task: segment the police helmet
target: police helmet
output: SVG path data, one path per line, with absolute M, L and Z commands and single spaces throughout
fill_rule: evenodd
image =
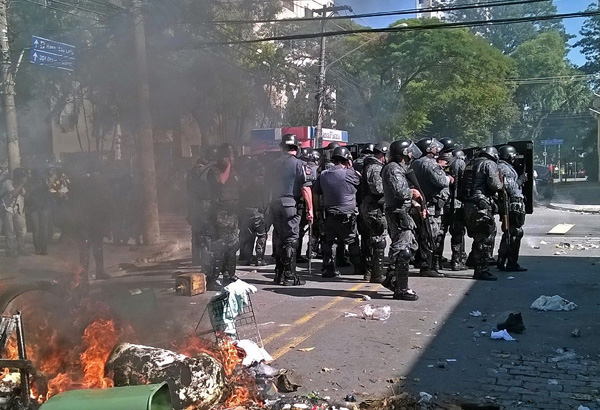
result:
M 368 143 L 362 148 L 361 153 L 362 154 L 373 154 L 374 152 L 375 144 L 373 143 Z
M 409 140 L 403 139 L 392 142 L 389 148 L 389 154 L 392 160 L 398 161 L 403 157 L 408 157 L 419 158 L 422 154 L 422 153 L 418 146 Z
M 312 150 L 311 155 L 311 160 L 316 163 L 319 163 L 321 158 L 321 153 L 317 150 Z
M 452 138 L 446 137 L 442 137 L 439 141 L 443 146 L 442 150 L 441 148 L 441 153 L 451 152 L 455 149 L 457 144 L 456 144 Z
M 227 158 L 234 157 L 235 155 L 235 151 L 232 145 L 227 143 L 222 143 L 218 148 L 217 154 L 219 159 L 223 158 Z
M 280 146 L 285 147 L 291 148 L 294 147 L 298 148 L 300 145 L 298 138 L 295 134 L 288 133 L 283 135 L 281 141 Z
M 435 154 L 440 152 L 444 147 L 437 139 L 428 137 L 427 138 L 423 138 L 416 142 L 416 145 L 424 155 L 431 153 Z
M 326 149 L 329 150 L 333 150 L 342 146 L 337 142 L 331 142 L 327 145 Z
M 456 149 L 452 151 L 452 154 L 455 158 L 463 160 L 466 160 L 466 155 L 464 151 L 460 149 Z
M 300 151 L 300 153 L 299 158 L 304 161 L 308 161 L 312 159 L 312 152 L 313 152 L 312 148 L 308 147 L 302 147 Z
M 13 179 L 16 180 L 22 180 L 26 175 L 27 177 L 27 173 L 26 169 L 20 167 L 13 169 Z
M 387 154 L 390 148 L 390 143 L 387 141 L 379 141 L 375 146 L 373 150 L 374 153 L 380 153 Z
M 487 157 L 487 158 L 497 162 L 499 158 L 498 152 L 496 148 L 492 146 L 488 146 L 483 148 L 482 149 L 477 156 L 482 157 Z
M 333 150 L 332 157 L 331 155 L 332 160 L 338 160 L 343 162 L 345 161 L 352 160 L 352 156 L 350 151 L 345 147 L 339 146 Z
M 212 161 L 216 160 L 218 153 L 218 147 L 214 145 L 207 145 L 207 146 L 203 152 L 203 159 L 207 161 Z
M 499 158 L 507 162 L 513 162 L 517 155 L 517 151 L 513 146 L 509 145 L 504 145 L 498 149 L 498 154 Z

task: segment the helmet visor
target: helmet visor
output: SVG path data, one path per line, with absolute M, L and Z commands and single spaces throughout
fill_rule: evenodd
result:
M 409 156 L 415 159 L 416 159 L 420 158 L 423 154 L 421 150 L 413 143 L 411 142 L 410 146 L 405 149 L 404 151 L 406 156 Z
M 430 147 L 429 148 L 430 152 L 435 153 L 439 153 L 444 147 L 444 146 L 441 142 L 434 138 L 431 143 Z

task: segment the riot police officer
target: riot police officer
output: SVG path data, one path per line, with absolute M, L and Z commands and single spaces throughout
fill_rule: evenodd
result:
M 516 149 L 510 145 L 504 145 L 498 149 L 499 160 L 498 167 L 503 177 L 504 188 L 503 193 L 504 198 L 500 203 L 500 213 L 503 233 L 499 251 L 497 265 L 498 269 L 514 272 L 526 271 L 527 269 L 522 267 L 518 264 L 518 260 L 521 240 L 523 236 L 523 227 L 526 214 L 522 186 L 527 180 L 527 174 L 519 176 L 513 166 L 517 153 Z
M 452 271 L 466 270 L 465 261 L 466 261 L 465 240 L 466 229 L 463 204 L 458 197 L 458 193 L 459 187 L 463 180 L 464 169 L 466 168 L 466 156 L 463 150 L 455 149 L 452 152 L 453 161 L 452 159 L 449 165 L 449 173 L 454 178 L 454 182 L 450 187 L 450 213 L 451 217 L 449 225 L 449 229 L 451 237 L 451 267 Z
M 389 252 L 391 268 L 383 284 L 394 292 L 393 298 L 398 300 L 415 301 L 419 298 L 416 293 L 408 287 L 409 263 L 418 248 L 417 240 L 415 235 L 416 225 L 411 216 L 412 203 L 413 199 L 422 199 L 418 190 L 410 187 L 406 175 L 409 171 L 409 164 L 412 158 L 421 156 L 421 152 L 417 146 L 408 140 L 396 140 L 389 147 L 389 163 L 383 167 L 381 175 L 384 195 L 385 211 L 389 233 L 392 241 Z
M 375 143 L 368 143 L 361 149 L 359 157 L 354 161 L 353 162 L 353 167 L 357 172 L 362 173 L 365 159 L 369 157 L 373 156 L 374 153 Z
M 364 160 L 361 177 L 361 188 L 362 200 L 359 206 L 359 214 L 366 229 L 365 235 L 361 237 L 361 244 L 366 244 L 368 251 L 366 252 L 365 265 L 365 279 L 373 283 L 380 283 L 383 281 L 384 255 L 386 244 L 386 233 L 387 225 L 384 211 L 385 205 L 382 176 L 381 178 L 381 172 L 387 161 L 386 156 L 389 150 L 390 143 L 386 141 L 380 141 L 373 149 L 374 155 L 366 157 Z
M 198 159 L 195 165 L 186 175 L 187 200 L 187 220 L 191 227 L 191 241 L 192 265 L 197 266 L 202 266 L 204 272 L 209 272 L 212 268 L 212 264 L 210 255 L 211 219 L 210 211 L 211 205 L 211 199 L 210 190 L 208 184 L 208 171 L 216 156 L 216 151 L 215 147 L 209 147 L 203 153 L 202 157 Z
M 325 241 L 323 245 L 323 266 L 324 270 L 323 277 L 328 278 L 336 277 L 338 273 L 335 268 L 335 264 L 333 256 L 333 246 L 336 241 L 348 246 L 350 261 L 354 267 L 354 273 L 363 275 L 356 222 L 357 218 L 356 193 L 360 182 L 359 175 L 352 167 L 352 157 L 350 151 L 345 147 L 336 147 L 332 153 L 333 167 L 322 172 L 318 177 L 314 187 L 316 193 L 322 196 L 322 203 L 325 217 L 324 221 Z
M 212 197 L 211 206 L 211 213 L 213 224 L 211 235 L 211 248 L 213 260 L 212 270 L 208 272 L 207 289 L 218 289 L 217 278 L 222 272 L 225 286 L 237 280 L 236 271 L 236 254 L 239 248 L 238 209 L 240 194 L 240 181 L 234 165 L 235 161 L 235 151 L 231 145 L 224 143 L 218 147 L 216 162 L 208 171 L 207 179 Z
M 424 155 L 412 162 L 410 167 L 414 172 L 425 197 L 427 209 L 427 214 L 422 223 L 418 224 L 419 244 L 421 259 L 420 275 L 432 277 L 445 276 L 439 271 L 441 261 L 435 251 L 440 245 L 442 239 L 441 222 L 444 206 L 447 199 L 447 189 L 454 178 L 447 175 L 436 159 L 443 146 L 436 138 L 423 138 L 415 144 Z M 422 218 L 417 215 L 418 220 Z
M 276 235 L 274 233 L 274 250 L 276 262 L 274 283 L 286 286 L 303 285 L 307 283 L 296 274 L 296 256 L 299 239 L 299 228 L 301 215 L 298 209 L 300 198 L 304 198 L 306 206 L 306 217 L 309 223 L 312 223 L 313 217 L 311 183 L 308 169 L 302 161 L 296 157 L 300 146 L 297 136 L 293 134 L 285 134 L 281 140 L 282 155 L 274 161 L 271 172 L 271 215 Z
M 466 166 L 464 173 L 463 195 L 465 199 L 464 207 L 466 227 L 468 235 L 473 238 L 473 247 L 472 251 L 475 267 L 473 279 L 481 280 L 497 280 L 497 277 L 490 273 L 488 266 L 488 256 L 492 251 L 496 228 L 493 215 L 498 212 L 495 199 L 502 188 L 497 162 L 499 157 L 496 147 L 489 146 L 483 148 L 475 159 Z
M 308 254 L 307 257 L 302 256 L 302 245 L 304 236 L 308 230 L 307 228 L 309 224 L 306 215 L 307 215 L 306 211 L 307 207 L 303 198 L 300 198 L 299 209 L 301 212 L 301 216 L 299 232 L 298 248 L 296 258 L 297 263 L 307 263 Z M 309 147 L 302 147 L 300 151 L 299 159 L 305 163 L 307 174 L 307 178 L 312 181 L 315 180 L 318 172 L 318 160 L 316 163 L 313 152 L 318 152 Z M 309 241 L 313 240 L 309 237 Z
M 240 210 L 240 261 L 245 260 L 248 264 L 252 264 L 256 266 L 266 266 L 264 259 L 267 237 L 267 233 L 265 219 L 265 212 L 269 202 L 264 179 L 265 175 L 265 170 L 263 165 L 259 158 L 251 158 L 247 160 L 242 178 L 243 185 L 241 188 L 241 193 L 243 200 L 243 206 Z M 253 249 L 255 253 L 253 256 Z

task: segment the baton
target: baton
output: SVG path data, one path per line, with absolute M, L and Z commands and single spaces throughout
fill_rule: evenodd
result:
M 312 222 L 309 222 L 308 227 L 308 271 L 309 275 L 312 275 Z

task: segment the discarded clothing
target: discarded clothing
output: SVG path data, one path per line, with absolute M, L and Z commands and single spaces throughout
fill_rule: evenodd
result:
M 577 308 L 576 304 L 565 299 L 559 296 L 560 295 L 548 296 L 543 295 L 536 299 L 529 308 L 545 311 L 569 311 L 573 310 Z

